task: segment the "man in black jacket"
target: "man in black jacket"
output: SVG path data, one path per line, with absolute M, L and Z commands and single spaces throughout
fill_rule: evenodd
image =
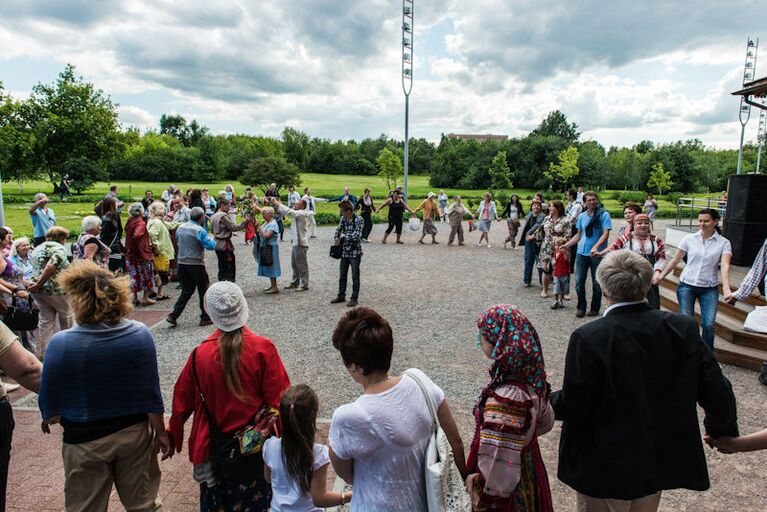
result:
M 596 275 L 608 305 L 603 318 L 580 327 L 571 336 L 566 357 L 563 389 L 553 394 L 551 400 L 557 419 L 563 421 L 560 445 L 558 479 L 577 490 L 578 512 L 626 511 L 643 512 L 657 510 L 662 490 L 680 488 L 703 491 L 710 486 L 699 427 L 696 403 L 705 411 L 704 428 L 711 437 L 738 436 L 735 396 L 712 353 L 702 341 L 694 319 L 652 309 L 644 301 L 654 271 L 646 259 L 630 251 L 615 251 L 604 257 Z

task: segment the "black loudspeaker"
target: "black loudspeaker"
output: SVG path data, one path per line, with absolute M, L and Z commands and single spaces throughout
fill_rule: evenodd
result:
M 763 222 L 740 222 L 731 220 L 725 217 L 723 234 L 731 242 L 733 254 L 731 263 L 734 265 L 748 267 L 752 266 L 757 255 L 767 237 L 767 221 Z
M 744 175 L 730 175 L 728 189 L 728 197 L 726 218 L 732 221 L 743 222 L 767 222 L 767 174 L 746 174 Z

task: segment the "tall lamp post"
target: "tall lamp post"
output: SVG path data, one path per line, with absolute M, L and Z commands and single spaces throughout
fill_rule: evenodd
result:
M 403 165 L 404 175 L 404 193 L 406 201 L 408 197 L 409 135 L 409 97 L 412 89 L 413 69 L 413 24 L 414 0 L 403 0 L 402 9 L 402 61 L 401 72 L 402 86 L 405 97 L 405 119 L 404 142 L 404 161 Z
M 764 144 L 767 140 L 767 110 L 762 109 L 760 112 L 759 123 L 757 138 L 758 146 L 757 155 L 756 170 L 756 174 L 760 174 L 760 164 L 762 148 Z M 762 104 L 767 105 L 767 103 L 763 99 Z
M 754 80 L 758 47 L 759 42 L 758 37 L 755 43 L 751 38 L 747 38 L 747 44 L 743 78 L 743 85 Z M 745 97 L 741 96 L 739 114 L 739 119 L 741 126 L 741 132 L 740 141 L 736 174 L 741 174 L 742 168 L 742 158 L 745 127 L 750 118 L 751 109 L 751 105 L 745 102 Z

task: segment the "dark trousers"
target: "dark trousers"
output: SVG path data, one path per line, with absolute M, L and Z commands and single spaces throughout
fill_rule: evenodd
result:
M 659 286 L 655 285 L 656 286 L 651 286 L 646 295 L 647 302 L 652 308 L 660 310 L 660 297 Z
M 6 491 L 12 439 L 12 435 L 15 425 L 12 412 L 12 408 L 6 396 L 0 399 L 0 512 L 5 512 L 6 506 Z
M 368 239 L 369 236 L 372 230 L 373 224 L 372 219 L 372 215 L 371 211 L 366 211 L 362 210 L 361 217 L 363 218 L 364 224 L 362 236 L 363 239 Z
M 33 240 L 33 246 L 36 247 L 44 242 L 45 242 L 45 236 L 41 236 L 43 237 L 34 237 Z
M 388 226 L 385 232 L 388 236 L 394 229 L 397 235 L 401 235 L 402 231 L 403 221 L 402 217 L 395 218 L 389 217 L 388 222 Z
M 596 279 L 596 273 L 598 266 L 601 261 L 601 257 L 593 257 L 577 254 L 575 270 L 576 282 L 575 286 L 578 299 L 577 308 L 578 311 L 586 311 L 587 304 L 585 284 L 588 272 L 591 270 L 592 288 L 591 311 L 597 312 L 600 310 L 602 293 L 601 288 Z
M 193 265 L 177 264 L 178 279 L 182 287 L 182 291 L 174 306 L 173 312 L 169 316 L 176 319 L 181 315 L 196 289 L 199 296 L 199 305 L 201 312 L 200 318 L 205 320 L 210 319 L 204 307 L 204 296 L 209 285 L 209 279 L 204 266 L 200 265 Z
M 523 278 L 524 284 L 529 285 L 531 284 L 532 275 L 533 269 L 536 265 L 539 250 L 535 241 L 531 241 L 525 240 L 524 247 L 524 274 Z
M 277 221 L 279 234 L 280 236 L 280 241 L 284 240 L 283 239 L 285 229 L 284 228 L 284 223 L 282 219 L 278 217 Z
M 235 254 L 233 250 L 227 249 L 220 250 L 216 248 L 215 252 L 218 260 L 218 281 L 228 281 L 235 282 L 236 268 Z
M 347 281 L 349 266 L 352 270 L 352 291 L 351 300 L 357 300 L 358 298 L 360 286 L 360 269 L 361 255 L 353 258 L 342 257 L 340 260 L 340 272 L 338 297 L 345 298 L 347 285 Z
M 575 272 L 575 264 L 577 257 L 577 244 L 575 244 L 570 247 L 570 272 L 571 274 Z M 571 234 L 574 236 L 577 234 L 577 229 L 573 225 Z

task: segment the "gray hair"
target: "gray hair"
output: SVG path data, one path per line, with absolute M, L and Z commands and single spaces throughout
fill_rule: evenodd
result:
M 154 201 L 149 205 L 148 209 L 150 217 L 156 217 L 163 216 L 166 212 L 166 205 L 161 201 Z
M 262 208 L 261 211 L 262 216 L 268 214 L 274 215 L 275 213 L 275 211 L 273 207 L 270 207 L 269 206 Z
M 46 197 L 46 194 L 41 192 L 38 192 L 34 197 L 34 201 L 36 202 L 43 198 L 44 197 Z
M 90 215 L 83 218 L 81 225 L 83 232 L 88 232 L 92 231 L 101 226 L 101 219 L 94 215 Z
M 143 215 L 144 212 L 144 208 L 141 202 L 135 202 L 130 205 L 129 210 L 129 214 L 133 217 L 137 217 Z
M 611 252 L 603 258 L 597 270 L 596 277 L 597 281 L 602 288 L 606 296 L 616 302 L 622 302 L 643 300 L 650 288 L 654 269 L 647 259 L 629 250 L 619 250 Z
M 192 221 L 199 222 L 205 215 L 205 214 L 204 210 L 200 207 L 193 207 L 190 212 L 190 218 Z

